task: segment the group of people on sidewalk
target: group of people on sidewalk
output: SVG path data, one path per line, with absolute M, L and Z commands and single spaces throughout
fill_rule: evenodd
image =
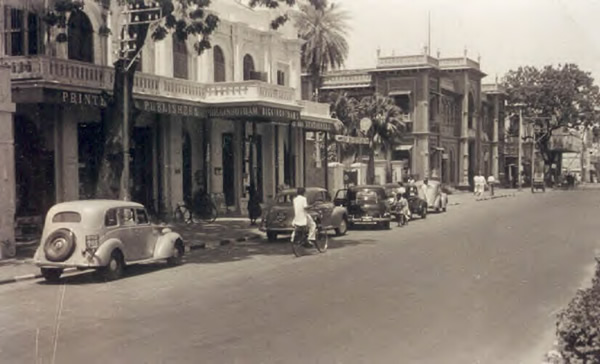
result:
M 481 173 L 477 173 L 479 174 L 475 175 L 473 180 L 474 186 L 474 194 L 477 200 L 482 198 L 485 191 L 486 187 L 489 187 L 491 197 L 494 196 L 494 188 L 496 181 L 493 175 L 488 176 L 487 180 Z

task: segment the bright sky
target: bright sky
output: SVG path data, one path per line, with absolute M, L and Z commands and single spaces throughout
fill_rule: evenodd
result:
M 427 22 L 429 10 L 431 14 L 431 53 L 434 57 L 439 49 L 442 57 L 462 56 L 466 46 L 469 58 L 476 59 L 480 54 L 482 71 L 488 74 L 484 82 L 493 82 L 496 74 L 501 78 L 504 73 L 521 65 L 532 65 L 539 66 L 570 62 L 578 64 L 581 69 L 592 72 L 597 84 L 600 82 L 600 0 L 334 0 L 349 12 L 351 31 L 348 38 L 350 51 L 346 64 L 347 69 L 375 67 L 377 47 L 381 48 L 382 55 L 391 55 L 393 49 L 396 55 L 407 55 L 420 54 L 427 41 Z

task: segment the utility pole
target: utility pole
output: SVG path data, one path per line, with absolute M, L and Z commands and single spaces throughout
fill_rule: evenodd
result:
M 123 159 L 123 168 L 120 183 L 120 198 L 126 201 L 131 200 L 129 183 L 130 181 L 130 138 L 129 132 L 130 126 L 130 110 L 129 99 L 130 99 L 128 83 L 128 72 L 136 60 L 139 59 L 141 48 L 137 46 L 138 41 L 135 27 L 141 25 L 146 24 L 150 25 L 159 21 L 162 17 L 162 8 L 158 2 L 153 2 L 148 5 L 144 4 L 129 4 L 123 9 L 122 13 L 125 17 L 125 21 L 122 27 L 120 42 L 119 58 L 121 62 L 122 69 L 119 69 L 116 75 L 118 77 L 118 72 L 122 72 L 123 82 L 123 114 L 122 137 Z
M 517 181 L 518 191 L 522 191 L 522 156 L 523 152 L 522 148 L 523 130 L 522 109 L 522 105 L 519 110 L 519 116 L 518 139 L 518 156 Z

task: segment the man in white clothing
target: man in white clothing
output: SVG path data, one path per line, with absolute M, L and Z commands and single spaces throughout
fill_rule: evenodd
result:
M 305 187 L 299 187 L 297 191 L 297 196 L 293 199 L 294 213 L 294 218 L 291 224 L 295 227 L 308 226 L 309 232 L 309 237 L 308 235 L 309 242 L 314 243 L 316 239 L 316 225 L 310 214 L 306 211 L 314 206 L 308 204 L 306 197 L 304 196 L 305 192 Z M 292 233 L 291 239 L 293 242 L 294 236 L 294 230 Z

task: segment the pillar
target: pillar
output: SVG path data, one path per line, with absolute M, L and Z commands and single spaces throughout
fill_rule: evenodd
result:
M 493 128 L 492 145 L 491 166 L 492 171 L 491 172 L 495 180 L 499 182 L 499 94 L 494 95 L 493 108 Z
M 461 127 L 459 151 L 458 161 L 459 163 L 459 186 L 464 187 L 468 187 L 469 185 L 468 175 L 469 163 L 469 151 L 468 147 L 469 139 L 468 121 L 469 115 L 469 98 L 470 84 L 467 73 L 465 74 L 464 85 L 464 91 L 462 105 L 462 114 Z
M 416 105 L 415 120 L 415 127 L 413 131 L 414 137 L 414 148 L 412 168 L 414 173 L 418 174 L 420 180 L 429 175 L 429 152 L 429 73 L 424 73 L 421 78 L 422 91 Z
M 13 115 L 15 111 L 15 104 L 11 103 L 10 68 L 2 66 L 0 69 L 0 199 L 2 202 L 2 207 L 0 210 L 0 260 L 14 256 L 15 250 L 14 221 L 16 206 L 16 194 L 14 142 Z
M 55 176 L 56 202 L 72 201 L 79 199 L 79 177 L 78 132 L 78 122 L 73 113 L 65 112 L 64 109 L 55 108 L 54 129 Z

